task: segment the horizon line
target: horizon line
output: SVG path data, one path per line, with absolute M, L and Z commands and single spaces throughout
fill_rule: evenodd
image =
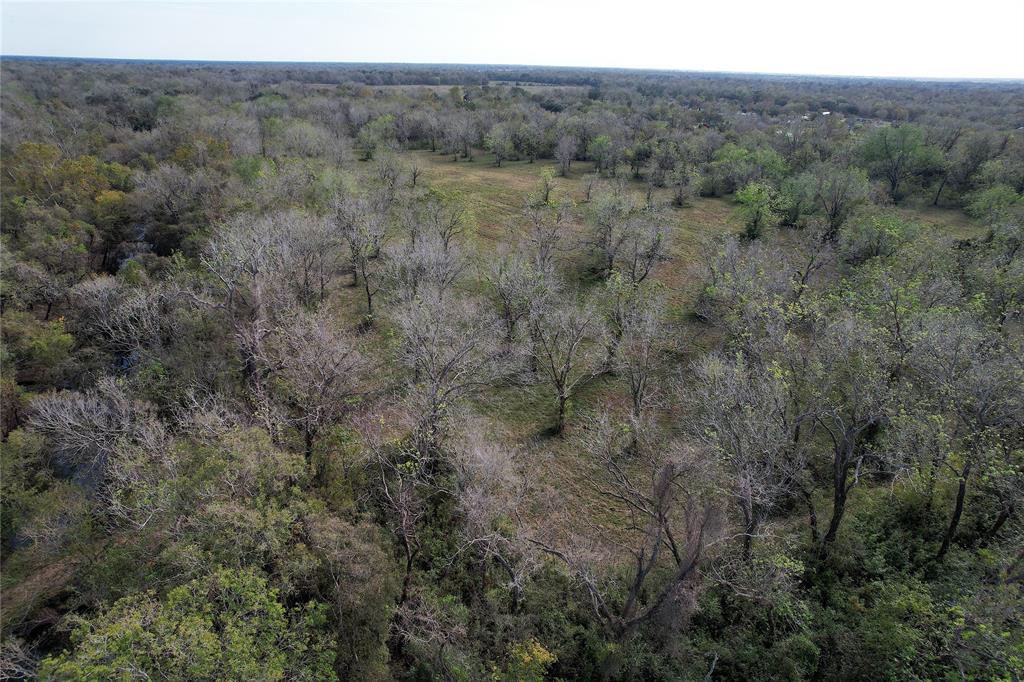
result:
M 947 76 L 895 76 L 807 73 L 707 70 L 651 67 L 586 66 L 514 63 L 351 61 L 345 60 L 225 59 L 121 57 L 50 55 L 0 54 L 0 60 L 27 61 L 36 60 L 49 61 L 116 62 L 170 64 L 223 65 L 297 65 L 450 67 L 481 67 L 567 69 L 598 71 L 730 76 L 788 78 L 837 79 L 934 82 L 951 83 L 975 83 L 1024 84 L 1024 76 L 1016 77 L 968 76 L 963 77 Z

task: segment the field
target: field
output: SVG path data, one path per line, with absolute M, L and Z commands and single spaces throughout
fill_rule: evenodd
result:
M 569 504 L 603 527 L 614 527 L 622 521 L 622 512 L 595 493 L 588 479 L 597 472 L 597 463 L 588 458 L 575 441 L 580 420 L 571 420 L 563 436 L 550 436 L 554 408 L 549 386 L 543 384 L 498 386 L 473 400 L 467 411 L 472 414 L 473 428 L 483 429 L 490 437 L 527 451 L 536 477 L 565 494 Z M 411 150 L 403 155 L 405 163 L 422 168 L 421 182 L 427 186 L 458 193 L 471 210 L 476 248 L 486 253 L 508 239 L 522 218 L 521 213 L 531 194 L 537 189 L 542 170 L 556 167 L 552 161 L 506 161 L 498 168 L 489 154 L 478 152 L 472 161 L 453 161 L 450 155 Z M 653 276 L 665 289 L 672 319 L 672 335 L 685 340 L 683 353 L 675 360 L 680 368 L 698 352 L 715 345 L 706 326 L 693 322 L 689 316 L 698 286 L 697 260 L 703 244 L 717 236 L 741 231 L 742 225 L 731 198 L 695 197 L 688 207 L 667 209 L 671 224 L 669 258 L 657 267 Z M 627 391 L 620 378 L 604 373 L 583 384 L 573 402 L 574 411 L 585 416 L 605 407 L 617 408 Z M 977 236 L 982 229 L 960 211 L 921 205 L 899 209 L 924 226 L 957 237 Z M 569 198 L 585 213 L 585 184 L 595 177 L 592 162 L 574 162 L 567 177 L 557 177 L 555 196 Z M 582 283 L 593 285 L 593 278 L 587 278 L 585 255 L 566 266 L 577 271 Z M 638 201 L 644 199 L 645 183 L 629 177 L 628 170 L 619 175 L 628 179 Z M 583 239 L 585 227 L 581 219 L 573 224 L 576 239 Z M 668 190 L 659 190 L 658 198 L 668 205 Z M 360 310 L 361 301 L 353 297 L 350 311 Z M 674 410 L 668 410 L 667 419 L 672 420 Z

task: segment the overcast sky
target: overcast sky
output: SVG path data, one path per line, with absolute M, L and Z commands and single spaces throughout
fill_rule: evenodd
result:
M 219 2 L 2 2 L 2 54 L 160 59 L 421 62 L 597 66 L 782 73 L 963 78 L 1024 78 L 1024 0 L 853 0 L 845 3 L 832 0 L 623 0 L 619 1 L 505 0 L 278 2 L 227 1 Z

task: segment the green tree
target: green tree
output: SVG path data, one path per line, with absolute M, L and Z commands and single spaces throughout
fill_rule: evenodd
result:
M 1014 206 L 1024 206 L 1024 197 L 1008 185 L 998 184 L 975 193 L 971 195 L 970 200 L 965 210 L 970 216 L 980 220 L 995 220 L 1007 215 Z
M 747 185 L 735 195 L 739 205 L 739 212 L 745 224 L 744 236 L 750 240 L 761 237 L 766 227 L 778 222 L 777 203 L 777 192 L 768 184 L 761 182 L 752 182 Z
M 496 167 L 500 167 L 502 162 L 512 156 L 515 152 L 515 148 L 513 142 L 512 133 L 507 124 L 503 123 L 498 123 L 493 126 L 485 137 L 484 143 L 486 149 L 494 155 Z
M 365 160 L 371 160 L 376 152 L 382 147 L 389 147 L 394 143 L 395 135 L 395 117 L 389 113 L 377 117 L 370 121 L 361 128 L 357 136 L 356 145 L 363 150 Z
M 889 195 L 896 204 L 906 197 L 915 181 L 927 180 L 928 175 L 941 171 L 943 158 L 939 149 L 926 143 L 923 131 L 917 126 L 906 124 L 897 126 L 887 126 L 879 128 L 866 139 L 861 149 L 862 158 L 872 176 L 883 180 L 886 184 Z
M 617 166 L 620 160 L 621 152 L 619 148 L 610 136 L 602 134 L 595 137 L 587 147 L 587 154 L 595 163 L 599 173 L 615 176 Z
M 812 208 L 821 212 L 828 224 L 826 238 L 834 240 L 840 228 L 852 210 L 866 199 L 869 193 L 869 183 L 863 170 L 851 167 L 845 167 L 830 163 L 820 163 L 811 167 L 801 178 L 801 185 Z
M 277 592 L 256 572 L 221 569 L 206 577 L 197 579 L 171 590 L 162 601 L 151 592 L 124 598 L 92 620 L 78 619 L 72 637 L 74 650 L 43 660 L 39 673 L 40 680 L 155 679 L 170 680 L 337 680 L 332 667 L 335 653 L 325 633 L 326 608 L 315 602 L 288 611 L 278 600 Z

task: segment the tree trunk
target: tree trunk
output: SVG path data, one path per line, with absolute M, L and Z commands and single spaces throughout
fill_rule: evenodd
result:
M 310 468 L 312 464 L 314 439 L 314 434 L 312 429 L 307 427 L 303 429 L 304 443 L 304 452 L 307 468 Z
M 845 506 L 848 494 L 847 480 L 848 474 L 848 467 L 842 466 L 838 467 L 834 475 L 833 490 L 833 509 L 828 529 L 822 541 L 823 548 L 826 548 L 832 544 L 836 538 L 839 527 L 845 512 Z
M 562 394 L 558 395 L 558 409 L 555 433 L 560 434 L 563 432 L 565 424 L 565 416 L 568 397 Z
M 939 185 L 936 193 L 933 200 L 932 205 L 937 206 L 942 192 L 948 180 L 948 176 L 944 176 Z
M 752 556 L 752 548 L 753 536 L 755 529 L 752 523 L 746 526 L 743 541 L 743 562 L 750 563 Z
M 1014 510 L 1013 505 L 1009 505 L 1001 510 L 993 523 L 987 531 L 986 531 L 983 544 L 986 545 L 995 538 L 996 535 L 1012 514 Z
M 970 473 L 971 466 L 967 464 L 959 480 L 955 507 L 948 526 L 944 536 L 942 544 L 935 558 L 938 561 L 943 559 L 949 548 L 956 531 L 961 518 L 964 505 L 964 501 L 966 489 L 967 479 Z
M 820 534 L 818 529 L 817 514 L 811 494 L 801 487 L 801 492 L 805 502 L 808 512 L 809 527 L 812 543 L 817 544 L 820 542 Z
M 371 291 L 370 285 L 365 273 L 364 271 L 363 276 L 364 289 L 365 293 L 367 302 L 367 316 L 372 318 L 373 312 L 373 307 L 372 302 L 373 298 L 373 294 Z

